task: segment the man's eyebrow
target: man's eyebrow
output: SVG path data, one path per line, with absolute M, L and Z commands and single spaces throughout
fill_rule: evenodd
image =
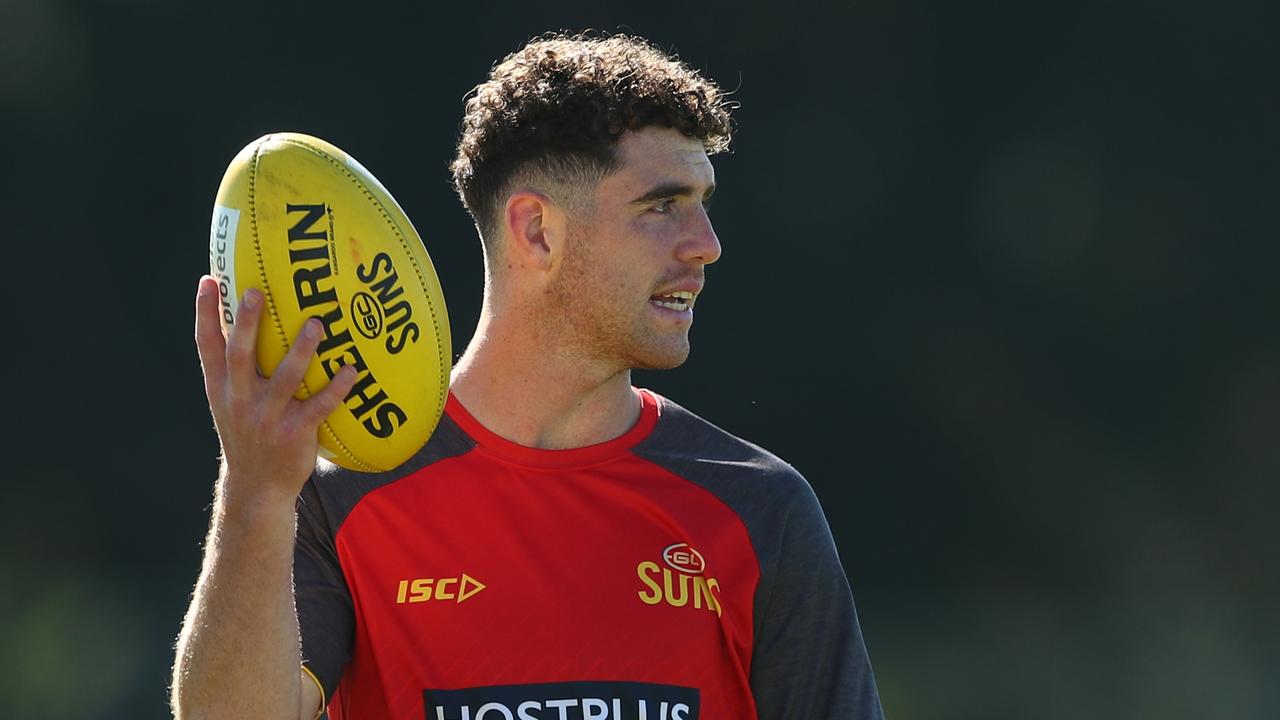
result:
M 664 198 L 684 196 L 693 196 L 694 188 L 687 184 L 671 182 L 659 184 L 640 196 L 632 200 L 630 204 L 642 204 Z M 709 185 L 703 196 L 703 199 L 709 198 L 715 190 L 715 185 Z

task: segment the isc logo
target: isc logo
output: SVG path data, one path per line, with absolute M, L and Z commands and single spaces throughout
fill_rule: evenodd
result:
M 464 572 L 460 577 L 403 579 L 399 583 L 396 598 L 396 604 L 417 603 L 432 601 L 453 601 L 459 604 L 487 587 Z
M 719 584 L 717 579 L 703 577 L 706 564 L 702 555 L 687 543 L 678 543 L 666 547 L 661 555 L 668 568 L 651 561 L 641 561 L 636 568 L 637 577 L 647 588 L 637 593 L 642 602 L 648 605 L 666 604 L 673 607 L 684 607 L 692 603 L 694 608 L 704 608 L 715 612 L 718 616 L 722 614 L 722 608 L 718 598 Z

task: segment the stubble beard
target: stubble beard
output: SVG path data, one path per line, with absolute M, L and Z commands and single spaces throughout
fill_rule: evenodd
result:
M 547 288 L 546 314 L 542 315 L 545 339 L 559 349 L 577 355 L 587 372 L 593 367 L 607 376 L 632 369 L 660 370 L 672 369 L 684 363 L 690 351 L 687 332 L 658 334 L 647 323 L 649 308 L 647 297 L 642 307 L 635 307 L 635 298 L 617 298 L 617 287 L 626 287 L 626 282 L 611 282 L 609 278 L 602 278 L 590 262 L 591 239 L 581 224 L 576 223 L 569 232 L 564 263 L 555 280 Z

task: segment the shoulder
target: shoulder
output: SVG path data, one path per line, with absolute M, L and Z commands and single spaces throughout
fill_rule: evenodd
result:
M 335 533 L 355 507 L 372 492 L 408 477 L 439 461 L 464 454 L 474 447 L 474 441 L 461 430 L 446 414 L 425 445 L 401 466 L 386 472 L 368 473 L 344 468 L 322 459 L 318 460 L 315 470 L 300 494 L 298 503 L 300 516 L 305 514 L 322 521 L 331 533 Z
M 633 450 L 636 454 L 704 487 L 727 503 L 746 520 L 765 514 L 773 515 L 798 502 L 807 504 L 814 496 L 806 479 L 791 465 L 766 449 L 730 433 L 674 402 L 656 394 L 661 413 L 653 432 Z
M 748 481 L 752 479 L 791 486 L 805 481 L 793 466 L 762 447 L 730 433 L 671 400 L 656 394 L 661 414 L 653 432 L 637 448 L 637 452 L 651 457 L 685 461 L 725 469 Z

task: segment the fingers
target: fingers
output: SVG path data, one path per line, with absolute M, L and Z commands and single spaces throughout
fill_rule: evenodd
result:
M 295 393 L 302 382 L 311 359 L 320 341 L 322 330 L 321 320 L 310 318 L 305 323 L 294 344 L 289 350 L 285 357 L 276 368 L 269 382 L 271 395 L 287 398 Z
M 347 394 L 355 384 L 358 373 L 352 366 L 344 366 L 321 391 L 302 403 L 302 409 L 306 422 L 313 426 L 317 426 L 327 417 L 338 408 Z
M 302 382 L 323 335 L 323 325 L 319 319 L 313 317 L 306 321 L 294 344 L 276 369 L 269 382 L 271 396 L 280 397 L 292 403 L 291 398 Z M 354 384 L 359 373 L 353 368 L 345 365 L 324 388 L 318 390 L 309 398 L 298 403 L 301 422 L 313 427 L 318 425 L 336 409 Z
M 261 291 L 253 287 L 246 291 L 227 336 L 223 335 L 221 324 L 222 308 L 217 280 L 205 275 L 198 285 L 196 308 L 196 339 L 211 402 L 229 392 L 233 408 L 253 402 L 256 397 L 260 408 L 267 413 L 261 417 L 281 417 L 280 413 L 291 407 L 290 414 L 312 427 L 317 426 L 339 406 L 356 381 L 359 373 L 352 367 L 343 367 L 325 387 L 305 401 L 294 401 L 293 396 L 302 382 L 323 333 L 322 323 L 316 318 L 308 319 L 296 340 L 269 380 L 264 381 L 257 373 L 256 342 L 264 304 Z
M 220 324 L 220 301 L 219 288 L 216 280 L 209 276 L 203 276 L 199 282 L 196 299 L 195 338 L 206 382 L 206 389 L 213 398 L 213 391 L 224 386 L 226 381 L 226 347 Z
M 258 379 L 256 355 L 256 343 L 263 302 L 261 291 L 255 288 L 249 288 L 245 293 L 227 339 L 226 356 L 227 370 L 233 394 L 239 395 L 252 392 Z

